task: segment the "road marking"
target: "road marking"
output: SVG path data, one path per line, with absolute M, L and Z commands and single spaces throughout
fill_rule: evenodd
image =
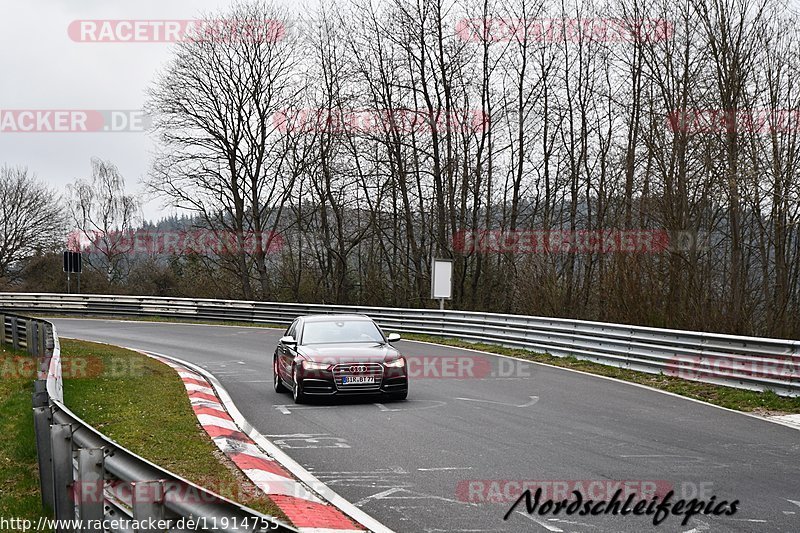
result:
M 355 507 L 360 507 L 369 501 L 375 499 L 386 499 L 386 497 L 400 491 L 404 491 L 405 489 L 398 487 L 394 487 L 389 489 L 367 497 L 354 503 Z
M 419 468 L 416 470 L 421 471 L 438 471 L 459 470 L 470 470 L 473 468 L 471 467 L 437 467 L 435 468 Z
M 335 406 L 300 406 L 292 404 L 282 404 L 280 405 L 275 405 L 274 407 L 283 414 L 290 415 L 292 411 L 302 410 L 306 410 L 325 409 L 332 408 Z
M 526 517 L 543 527 L 549 531 L 556 533 L 563 533 L 563 530 L 555 526 L 543 521 L 539 520 L 528 514 L 524 512 L 520 511 L 516 511 L 516 513 Z
M 276 438 L 284 437 L 297 438 L 303 438 L 319 436 L 325 436 L 329 434 L 315 434 L 297 433 L 295 434 L 264 434 L 265 437 Z
M 698 520 L 699 523 L 698 526 L 684 532 L 685 533 L 699 533 L 710 530 L 710 526 L 706 523 Z
M 357 507 L 371 500 L 387 500 L 391 499 L 408 500 L 413 500 L 417 499 L 428 500 L 432 499 L 444 501 L 461 505 L 466 505 L 474 507 L 478 507 L 478 503 L 466 502 L 429 494 L 423 493 L 416 493 L 411 491 L 406 488 L 398 487 L 394 487 L 389 489 L 367 497 L 355 503 Z M 406 496 L 393 496 L 401 491 L 411 495 Z
M 537 396 L 530 396 L 530 401 L 526 403 L 521 405 L 517 405 L 500 402 L 489 400 L 478 399 L 468 398 L 463 398 L 459 397 L 454 399 L 459 400 L 477 402 L 496 404 L 511 407 L 522 408 L 531 406 L 537 403 L 540 397 Z
M 381 474 L 385 473 L 396 474 L 409 474 L 403 467 L 399 466 L 393 466 L 383 469 L 376 469 L 365 471 L 325 471 L 315 470 L 313 467 L 309 467 L 309 470 L 314 471 L 318 473 L 335 475 L 338 474 Z
M 790 500 L 792 499 L 787 499 L 787 501 L 796 505 L 799 507 L 800 507 L 800 501 Z
M 702 458 L 694 456 L 672 455 L 657 455 L 659 454 L 649 455 L 646 454 L 642 455 L 620 455 L 619 458 L 688 458 L 696 460 L 702 460 Z
M 796 414 L 786 415 L 774 416 L 768 417 L 769 420 L 783 424 L 800 430 L 800 415 Z
M 561 523 L 573 525 L 578 525 L 587 527 L 591 528 L 595 528 L 596 526 L 586 523 L 555 518 L 551 518 L 547 521 Z
M 433 400 L 408 400 L 402 403 L 402 405 L 425 403 L 431 404 L 419 406 L 413 405 L 411 407 L 403 408 L 391 408 L 381 403 L 374 403 L 373 405 L 377 406 L 382 412 L 396 412 L 418 410 L 429 409 L 446 405 L 446 402 Z
M 315 437 L 285 438 L 272 441 L 282 449 L 307 449 L 330 448 L 350 448 L 350 445 L 343 438 L 328 436 L 319 436 Z M 297 441 L 306 443 L 308 445 L 302 446 L 296 446 L 287 443 L 288 442 Z M 320 444 L 323 442 L 321 441 L 333 441 L 333 444 L 329 445 Z

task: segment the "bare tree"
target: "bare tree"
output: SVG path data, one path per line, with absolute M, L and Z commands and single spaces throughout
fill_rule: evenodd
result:
M 50 252 L 62 245 L 65 237 L 63 212 L 59 196 L 51 189 L 39 181 L 24 167 L 12 167 L 4 165 L 0 170 L 0 280 L 13 281 L 22 263 L 38 253 Z
M 68 187 L 68 203 L 72 222 L 77 229 L 79 242 L 88 245 L 89 249 L 85 257 L 86 264 L 92 269 L 103 274 L 110 285 L 118 284 L 126 278 L 131 268 L 134 245 L 132 234 L 137 225 L 141 220 L 139 199 L 134 195 L 126 194 L 124 178 L 113 163 L 96 158 L 91 159 L 92 174 L 90 179 L 78 179 Z
M 226 23 L 220 27 L 218 16 L 207 18 L 205 22 L 216 30 L 180 44 L 175 56 L 151 89 L 148 107 L 155 116 L 154 123 L 163 148 L 153 167 L 149 182 L 150 188 L 175 206 L 197 213 L 207 228 L 236 238 L 232 254 L 206 255 L 205 261 L 236 274 L 240 282 L 242 297 L 249 299 L 269 296 L 269 278 L 266 268 L 266 251 L 270 244 L 268 230 L 275 228 L 297 176 L 308 161 L 303 137 L 295 135 L 282 119 L 297 103 L 297 95 L 302 90 L 299 68 L 302 59 L 297 50 L 297 36 L 287 30 L 291 26 L 288 14 L 262 1 L 235 5 L 224 17 Z M 258 285 L 257 293 L 253 285 L 255 279 Z

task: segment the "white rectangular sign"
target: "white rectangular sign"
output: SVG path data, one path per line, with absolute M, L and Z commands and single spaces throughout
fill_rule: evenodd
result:
M 452 261 L 447 259 L 432 259 L 432 272 L 431 297 L 435 299 L 450 299 L 452 296 Z

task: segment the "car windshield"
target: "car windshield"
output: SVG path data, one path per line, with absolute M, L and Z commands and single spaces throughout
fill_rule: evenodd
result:
M 366 320 L 332 320 L 328 321 L 313 321 L 305 323 L 302 334 L 302 344 L 355 343 L 377 342 L 383 343 L 384 339 L 380 331 L 372 321 Z

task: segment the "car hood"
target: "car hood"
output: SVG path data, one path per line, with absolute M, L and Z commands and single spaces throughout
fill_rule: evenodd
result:
M 343 344 L 338 343 L 334 344 L 321 344 L 298 346 L 299 353 L 309 360 L 331 364 L 348 363 L 383 362 L 395 359 L 400 356 L 399 352 L 389 344 L 384 345 L 364 343 Z

